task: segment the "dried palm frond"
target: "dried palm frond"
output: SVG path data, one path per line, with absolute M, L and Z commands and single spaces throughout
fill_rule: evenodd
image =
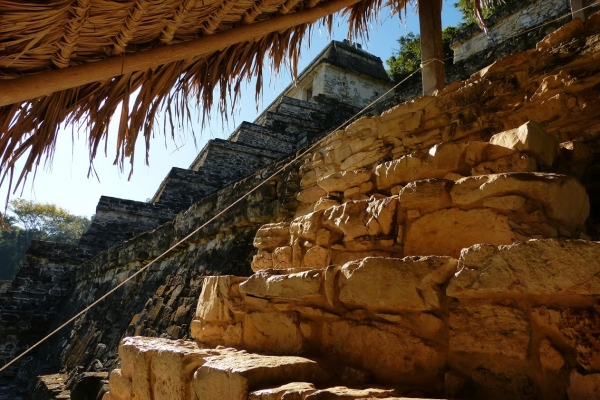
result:
M 28 174 L 43 164 L 51 162 L 61 124 L 78 123 L 87 129 L 90 165 L 108 134 L 108 127 L 113 115 L 121 107 L 114 161 L 121 169 L 128 159 L 133 167 L 135 142 L 142 134 L 146 143 L 146 163 L 152 130 L 161 111 L 173 138 L 177 126 L 191 121 L 197 107 L 204 123 L 215 100 L 223 116 L 236 105 L 244 82 L 256 76 L 256 98 L 260 97 L 266 56 L 273 72 L 288 64 L 295 75 L 301 44 L 311 28 L 311 24 L 300 24 L 253 40 L 240 37 L 239 42 L 223 49 L 94 82 L 48 94 L 42 97 L 0 107 L 0 183 L 16 188 L 25 183 Z M 229 31 L 242 26 L 306 10 L 330 2 L 326 0 L 133 0 L 54 0 L 46 2 L 23 2 L 19 0 L 0 0 L 0 81 L 133 54 L 166 45 L 180 43 Z M 362 0 L 345 9 L 351 29 L 357 35 L 363 34 L 385 4 L 398 12 L 405 9 L 412 0 Z M 331 14 L 319 21 L 331 30 L 333 21 Z M 24 168 L 17 172 L 16 162 L 24 159 Z M 490 0 L 475 0 L 476 10 L 484 3 Z M 218 86 L 218 100 L 213 97 Z

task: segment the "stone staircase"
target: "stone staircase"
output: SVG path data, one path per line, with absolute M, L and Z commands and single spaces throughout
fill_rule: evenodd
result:
M 324 96 L 317 96 L 310 102 L 282 96 L 267 108 L 254 123 L 244 122 L 234 131 L 228 140 L 216 139 L 210 140 L 188 169 L 172 168 L 150 201 L 148 203 L 102 196 L 98 204 L 95 217 L 90 228 L 81 238 L 80 244 L 102 250 L 113 246 L 143 232 L 148 231 L 174 219 L 179 213 L 214 192 L 250 174 L 259 169 L 291 154 L 298 149 L 320 137 L 358 111 L 355 107 L 341 104 Z

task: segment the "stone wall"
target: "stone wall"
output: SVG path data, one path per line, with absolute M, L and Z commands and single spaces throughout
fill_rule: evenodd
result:
M 496 42 L 502 40 L 555 18 L 568 14 L 566 18 L 562 23 L 570 19 L 570 0 L 531 0 L 510 8 L 494 18 L 490 23 L 488 34 L 481 31 L 475 31 L 471 35 L 466 34 L 455 42 L 452 46 L 454 53 L 454 63 L 463 60 L 485 49 Z
M 15 278 L 0 293 L 0 364 L 4 365 L 36 341 L 43 337 L 47 330 L 48 325 L 59 316 L 59 306 L 61 302 L 68 294 L 70 274 L 80 265 L 91 258 L 96 251 L 85 247 L 51 242 L 32 241 L 26 255 L 26 264 L 20 269 Z M 2 372 L 1 378 L 13 378 L 17 373 L 19 368 L 15 367 Z
M 125 241 L 141 233 L 155 228 L 168 221 L 172 220 L 179 210 L 156 206 L 152 204 L 137 201 L 101 196 L 93 219 L 89 229 L 83 234 L 79 241 L 80 245 L 101 249 L 105 249 Z
M 386 84 L 379 80 L 365 76 L 348 74 L 344 69 L 325 63 L 320 65 L 315 69 L 311 86 L 311 93 L 314 95 L 322 94 L 357 107 L 362 108 L 368 105 L 377 98 L 389 90 L 391 85 Z M 297 98 L 302 97 L 302 91 L 307 89 L 298 87 L 290 92 L 290 96 Z

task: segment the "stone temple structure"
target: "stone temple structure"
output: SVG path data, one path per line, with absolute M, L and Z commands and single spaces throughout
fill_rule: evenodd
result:
M 576 19 L 544 37 L 531 49 L 504 57 L 437 93 L 370 113 L 335 131 L 338 125 L 391 86 L 375 68 L 362 69 L 361 62 L 381 65 L 375 58 L 348 44 L 333 42 L 284 94 L 253 123 L 242 123 L 228 141 L 211 141 L 188 170 L 175 169 L 169 174 L 149 204 L 102 198 L 96 222 L 77 247 L 62 247 L 36 242 L 30 252 L 30 265 L 2 295 L 0 306 L 3 352 L 25 346 L 20 330 L 32 341 L 118 284 L 160 255 L 158 261 L 16 367 L 9 377 L 18 383 L 37 373 L 36 398 L 125 400 L 136 399 L 360 399 L 365 398 L 600 399 L 599 237 L 600 95 L 600 13 L 584 21 Z M 176 243 L 266 179 L 266 183 L 213 222 L 172 249 Z M 342 74 L 343 63 L 350 58 L 354 67 Z M 44 289 L 55 287 L 53 303 Z

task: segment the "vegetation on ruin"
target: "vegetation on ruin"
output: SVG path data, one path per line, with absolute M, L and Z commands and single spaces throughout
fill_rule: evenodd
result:
M 0 232 L 0 280 L 12 279 L 25 260 L 25 252 L 32 240 L 42 240 L 75 244 L 91 223 L 89 218 L 71 214 L 66 210 L 53 204 L 39 203 L 22 199 L 14 199 L 9 204 L 9 212 L 5 219 L 10 229 Z

